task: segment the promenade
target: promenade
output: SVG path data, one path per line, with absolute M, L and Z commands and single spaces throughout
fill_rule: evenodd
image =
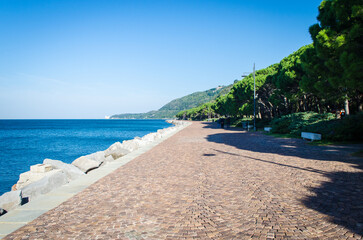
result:
M 218 129 L 216 124 L 196 122 L 145 153 L 101 179 L 70 199 L 7 236 L 3 239 L 204 239 L 363 239 L 363 159 L 350 157 L 346 148 L 310 146 L 299 139 L 278 139 L 258 133 L 247 132 L 236 129 Z

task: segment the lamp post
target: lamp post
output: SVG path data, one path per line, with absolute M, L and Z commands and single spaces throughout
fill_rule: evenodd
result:
M 256 116 L 256 92 L 255 77 L 255 63 L 254 63 L 253 67 L 253 71 L 254 87 L 254 93 L 253 97 L 254 101 L 254 131 L 256 131 L 256 120 L 255 122 Z M 246 77 L 248 75 L 242 75 L 242 77 Z

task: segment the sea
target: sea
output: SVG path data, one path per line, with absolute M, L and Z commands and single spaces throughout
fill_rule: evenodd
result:
M 140 120 L 106 119 L 104 120 L 0 120 L 0 195 L 11 190 L 11 188 L 18 180 L 21 173 L 29 171 L 31 165 L 42 163 L 45 158 L 56 160 L 60 160 L 66 163 L 70 163 L 79 157 L 98 151 L 104 150 L 117 141 L 129 140 L 137 137 L 141 137 L 155 131 L 172 126 L 164 120 Z

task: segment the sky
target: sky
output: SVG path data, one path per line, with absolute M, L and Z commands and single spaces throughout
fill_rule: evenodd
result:
M 158 109 L 170 101 L 194 92 L 207 90 L 222 85 L 229 85 L 236 79 L 241 79 L 241 75 L 252 71 L 254 62 L 258 70 L 278 62 L 303 46 L 312 43 L 308 28 L 317 22 L 318 8 L 321 0 L 256 0 L 252 1 L 242 0 L 235 1 L 223 0 L 218 1 L 208 0 L 75 0 L 0 0 L 0 119 L 100 119 L 107 115 L 144 112 Z

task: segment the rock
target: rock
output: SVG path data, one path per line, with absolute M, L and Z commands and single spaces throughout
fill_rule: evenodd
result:
M 98 167 L 102 167 L 115 160 L 113 158 L 111 155 L 107 157 L 103 163 L 102 161 L 102 164 Z
M 189 122 L 177 120 L 167 120 L 166 122 L 170 123 L 176 126 L 177 127 L 182 127 L 189 124 L 187 123 Z
M 85 173 L 89 172 L 89 171 L 99 167 L 100 166 L 102 162 L 99 162 L 91 159 L 84 156 L 81 157 L 73 161 L 72 164 L 73 165 L 77 167 L 82 171 Z
M 21 174 L 20 173 L 19 179 L 16 185 L 17 190 L 18 189 L 21 189 L 30 184 L 37 181 L 46 176 L 46 175 L 50 173 L 48 172 L 43 173 L 39 173 L 28 171 Z
M 46 159 L 42 162 L 45 164 L 47 164 L 51 165 L 54 169 L 62 169 L 66 174 L 69 181 L 76 179 L 81 176 L 85 174 L 83 171 L 82 171 L 77 167 L 71 164 L 68 164 L 58 160 Z
M 140 138 L 138 137 L 134 138 L 136 139 L 130 140 L 125 140 L 122 142 L 122 146 L 125 150 L 126 149 L 131 152 L 137 150 L 140 146 Z
M 30 184 L 39 180 L 44 177 L 51 172 L 53 168 L 51 165 L 47 164 L 37 164 L 30 167 L 30 171 L 25 172 L 21 174 L 20 173 L 19 179 L 15 187 L 17 189 L 21 189 Z
M 17 184 L 14 184 L 11 189 L 11 191 L 16 191 L 17 189 Z
M 101 163 L 105 161 L 105 152 L 104 151 L 100 151 L 84 156 L 92 160 L 94 160 Z
M 112 155 L 106 157 L 104 162 L 110 162 L 114 161 L 114 157 L 113 159 Z
M 156 131 L 158 132 L 157 133 L 161 135 L 162 137 L 166 134 L 164 132 L 166 131 L 164 129 L 160 129 Z
M 136 137 L 136 138 L 132 140 L 138 147 L 139 148 L 145 146 L 149 144 L 148 142 L 143 140 L 142 138 Z
M 45 194 L 69 182 L 67 176 L 67 174 L 61 169 L 54 169 L 46 174 L 44 177 L 22 188 L 22 194 L 24 198 L 28 198 L 29 202 L 40 195 Z
M 161 139 L 162 137 L 162 135 L 161 134 L 156 132 L 155 135 L 155 139 Z
M 142 138 L 143 141 L 147 143 L 151 143 L 155 141 L 156 140 L 158 135 L 156 134 L 158 133 L 150 133 L 148 134 L 143 137 Z
M 51 171 L 53 169 L 51 165 L 47 164 L 38 164 L 34 165 L 30 167 L 30 171 L 36 173 L 43 173 Z
M 163 137 L 177 130 L 177 127 L 173 126 L 174 127 L 171 127 L 163 129 L 158 130 L 158 134 L 159 132 Z
M 22 191 L 20 190 L 16 190 L 18 191 L 13 191 L 7 192 L 0 196 L 0 208 L 8 212 L 11 210 L 12 210 L 21 205 L 22 201 Z
M 112 156 L 115 161 L 116 159 L 126 155 L 131 152 L 130 151 L 130 150 L 123 147 L 123 144 L 119 143 L 121 142 L 117 142 L 113 144 L 108 148 L 108 149 L 104 151 L 105 155 L 106 158 L 110 156 Z

